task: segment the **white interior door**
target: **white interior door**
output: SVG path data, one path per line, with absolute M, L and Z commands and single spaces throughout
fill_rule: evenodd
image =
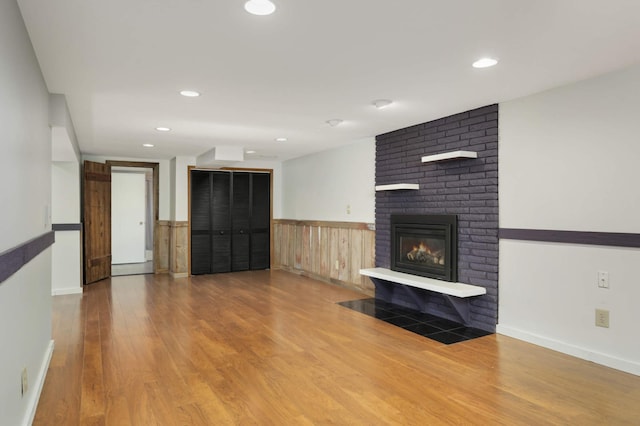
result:
M 112 176 L 112 253 L 112 264 L 142 263 L 145 261 L 145 173 L 130 173 L 113 171 Z

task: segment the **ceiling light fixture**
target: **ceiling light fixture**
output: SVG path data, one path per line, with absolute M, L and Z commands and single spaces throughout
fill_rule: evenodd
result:
M 247 149 L 246 154 L 254 154 L 257 152 L 254 150 L 248 150 Z
M 182 96 L 189 97 L 197 97 L 201 95 L 199 92 L 191 90 L 183 90 L 179 92 Z
M 487 58 L 489 57 L 485 58 L 482 58 L 474 62 L 472 65 L 475 68 L 484 68 L 491 67 L 497 64 L 499 60 L 492 58 Z
M 286 142 L 288 139 L 284 137 L 279 137 L 274 140 L 277 142 Z
M 344 121 L 341 119 L 331 119 L 326 121 L 327 124 L 332 127 L 335 127 L 341 124 Z
M 142 145 L 142 146 L 146 148 L 151 148 L 155 146 L 153 144 L 146 143 Z
M 171 128 L 167 127 L 156 127 L 155 130 L 162 132 L 167 132 L 171 131 Z
M 275 4 L 268 0 L 248 0 L 244 5 L 245 10 L 250 13 L 254 15 L 258 15 L 263 16 L 272 14 L 276 8 Z
M 374 106 L 378 109 L 383 109 L 387 107 L 392 104 L 392 101 L 387 99 L 379 99 L 373 101 L 372 104 Z

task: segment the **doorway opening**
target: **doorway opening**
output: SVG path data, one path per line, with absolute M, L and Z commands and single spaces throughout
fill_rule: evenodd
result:
M 148 274 L 155 272 L 154 248 L 155 244 L 155 225 L 158 219 L 158 163 L 107 161 L 111 168 L 112 187 L 111 220 L 112 257 L 111 276 L 125 275 Z

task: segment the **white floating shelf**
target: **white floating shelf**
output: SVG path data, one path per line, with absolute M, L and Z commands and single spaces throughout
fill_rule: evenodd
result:
M 455 282 L 448 282 L 430 278 L 413 275 L 390 270 L 385 268 L 370 268 L 366 269 L 360 269 L 360 274 L 362 275 L 423 289 L 462 298 L 482 295 L 486 294 L 486 288 L 478 286 Z
M 399 184 L 377 185 L 375 186 L 375 190 L 378 191 L 382 191 L 403 190 L 418 190 L 419 188 L 419 184 L 405 183 L 399 183 Z
M 453 151 L 439 154 L 431 155 L 422 157 L 422 163 L 430 162 L 434 162 L 447 160 L 458 159 L 466 159 L 470 158 L 474 159 L 477 158 L 477 152 L 469 151 Z

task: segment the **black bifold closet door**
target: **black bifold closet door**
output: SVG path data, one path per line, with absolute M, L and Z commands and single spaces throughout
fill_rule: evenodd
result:
M 255 269 L 267 269 L 270 265 L 270 175 L 266 173 L 209 171 L 191 170 L 191 274 L 204 274 Z

